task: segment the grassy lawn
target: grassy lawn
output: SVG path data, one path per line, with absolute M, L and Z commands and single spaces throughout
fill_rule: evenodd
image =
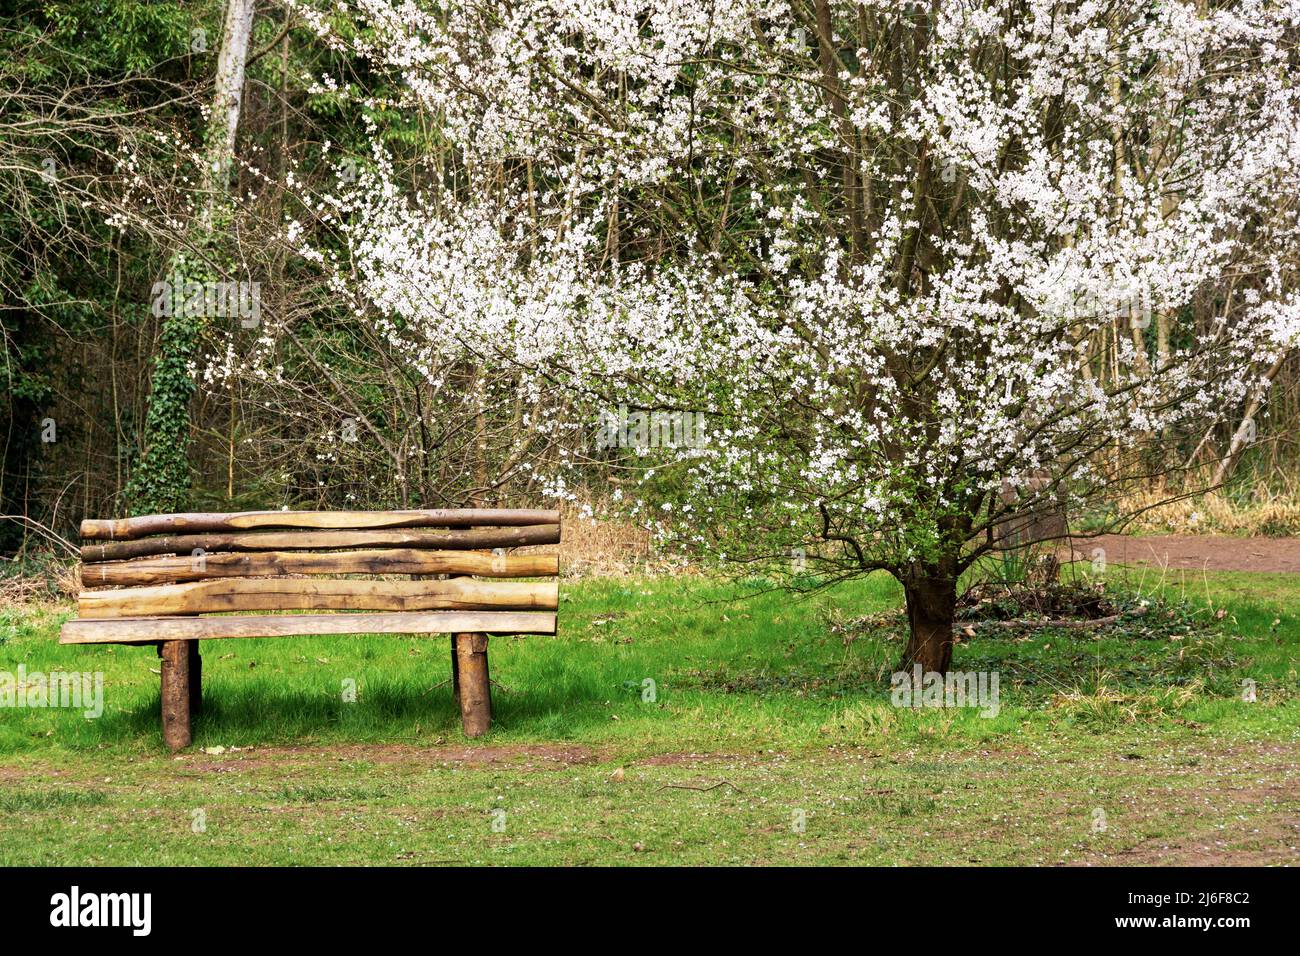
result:
M 158 723 L 158 661 L 151 648 L 57 646 L 57 629 L 69 606 L 0 608 L 0 671 L 103 671 L 105 712 L 92 721 L 69 709 L 0 709 L 0 864 L 300 864 L 1201 863 L 1300 863 L 1300 581 L 1291 576 L 1225 573 L 1159 577 L 1135 572 L 1128 582 L 1152 603 L 1141 625 L 1116 629 L 980 630 L 957 649 L 954 667 L 1000 673 L 1000 710 L 993 718 L 972 709 L 899 709 L 890 704 L 889 676 L 901 650 L 900 631 L 886 613 L 901 601 L 894 582 L 880 575 L 802 599 L 699 578 L 602 579 L 564 584 L 560 636 L 492 639 L 495 729 L 473 744 L 462 739 L 448 684 L 448 638 L 356 637 L 204 642 L 205 714 L 195 722 L 195 748 L 175 758 L 163 751 Z M 1256 681 L 1256 702 L 1241 700 L 1246 678 Z M 344 702 L 345 682 L 356 682 L 356 702 Z

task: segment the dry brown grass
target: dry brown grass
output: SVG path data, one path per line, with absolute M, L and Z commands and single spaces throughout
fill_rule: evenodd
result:
M 663 563 L 657 555 L 651 533 L 629 521 L 608 518 L 584 517 L 582 507 L 570 504 L 562 508 L 563 536 L 559 549 L 561 573 L 566 576 L 616 576 L 651 572 L 663 569 Z
M 1273 537 L 1300 535 L 1300 502 L 1294 496 L 1272 493 L 1257 487 L 1247 502 L 1232 500 L 1218 491 L 1167 504 L 1158 503 L 1168 492 L 1155 491 L 1131 495 L 1122 501 L 1120 511 L 1127 512 L 1144 509 L 1127 530 L 1131 533 L 1162 534 L 1222 534 Z
M 51 562 L 41 564 L 39 573 L 14 573 L 8 568 L 0 568 L 0 607 L 24 605 L 35 606 L 57 603 L 75 598 L 81 589 L 79 565 L 68 562 Z

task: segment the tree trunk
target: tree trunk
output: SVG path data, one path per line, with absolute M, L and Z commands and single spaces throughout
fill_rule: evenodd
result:
M 1216 488 L 1224 484 L 1232 475 L 1243 452 L 1256 439 L 1257 427 L 1255 418 L 1268 392 L 1265 383 L 1259 383 L 1253 390 L 1242 421 L 1234 432 L 1227 454 L 1220 461 L 1214 475 L 1210 487 Z M 1264 382 L 1271 383 L 1281 369 L 1286 357 L 1283 353 L 1264 375 Z
M 230 202 L 230 182 L 242 103 L 246 64 L 254 19 L 255 0 L 228 0 L 223 26 L 222 43 L 218 57 L 212 106 L 204 141 L 204 160 L 200 170 L 203 204 L 197 223 L 198 230 L 206 234 L 214 228 L 219 208 Z
M 910 576 L 904 583 L 910 635 L 899 669 L 909 670 L 919 663 L 924 672 L 948 673 L 952 658 L 954 618 L 957 594 L 955 576 L 925 573 Z

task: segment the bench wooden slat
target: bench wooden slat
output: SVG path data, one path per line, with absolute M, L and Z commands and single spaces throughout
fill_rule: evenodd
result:
M 511 526 L 539 524 L 559 524 L 559 511 L 535 509 L 425 509 L 394 511 L 258 511 L 238 513 L 200 513 L 149 515 L 115 520 L 86 519 L 80 525 L 81 538 L 89 539 L 130 540 L 157 534 L 185 534 L 242 531 L 271 528 L 344 529 L 348 530 L 435 527 Z
M 408 548 L 434 550 L 487 550 L 559 543 L 561 531 L 559 524 L 538 524 L 516 527 L 437 531 L 399 530 L 358 531 L 298 531 L 179 535 L 97 544 L 84 544 L 81 549 L 81 559 L 85 563 L 171 554 L 189 555 L 197 549 L 207 553 L 294 550 L 336 550 L 354 548 Z
M 206 554 L 200 562 L 188 555 L 155 557 L 136 560 L 98 562 L 82 567 L 82 583 L 84 587 L 145 585 L 219 578 L 307 574 L 458 574 L 497 578 L 554 576 L 558 574 L 558 556 L 553 554 L 508 554 L 496 555 L 465 551 L 423 551 L 416 549 L 370 550 L 319 553 L 286 551 Z
M 345 611 L 387 611 L 525 609 L 555 610 L 558 605 L 558 582 L 487 581 L 464 577 L 438 581 L 384 581 L 284 578 L 233 578 L 168 585 L 82 592 L 79 597 L 79 615 L 92 618 L 177 615 L 247 611 L 336 610 Z
M 473 632 L 515 634 L 555 634 L 556 614 L 552 612 L 526 611 L 438 611 L 440 612 L 274 615 L 249 615 L 202 618 L 159 618 L 83 619 L 68 621 L 63 625 L 60 644 L 145 644 L 163 641 L 276 637 L 346 634 L 416 634 Z

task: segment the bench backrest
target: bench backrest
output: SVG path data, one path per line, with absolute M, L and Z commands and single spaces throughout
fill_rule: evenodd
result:
M 502 509 L 439 509 L 378 512 L 283 511 L 154 515 L 117 520 L 86 520 L 81 526 L 82 585 L 78 608 L 81 618 L 147 617 L 245 611 L 306 611 L 555 610 L 558 606 L 558 555 L 510 552 L 513 548 L 560 543 L 560 513 L 552 510 Z M 405 580 L 377 579 L 389 575 L 410 576 Z M 542 578 L 550 580 L 522 581 L 511 578 Z

